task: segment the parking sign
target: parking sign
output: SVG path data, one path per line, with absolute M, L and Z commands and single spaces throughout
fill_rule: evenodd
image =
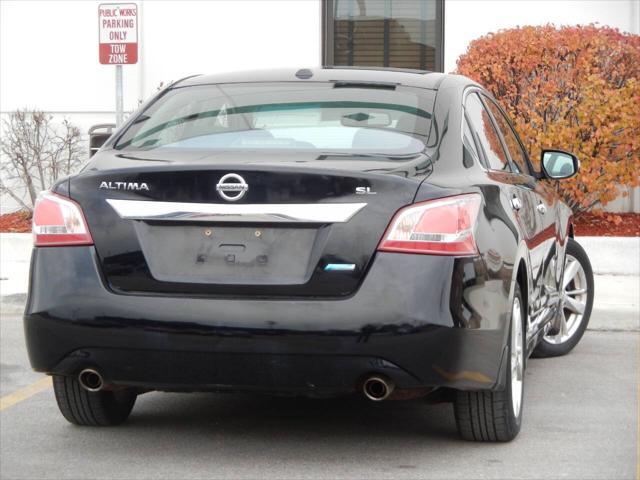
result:
M 99 59 L 101 64 L 121 65 L 137 63 L 138 51 L 138 30 L 137 5 L 133 3 L 108 3 L 99 5 Z

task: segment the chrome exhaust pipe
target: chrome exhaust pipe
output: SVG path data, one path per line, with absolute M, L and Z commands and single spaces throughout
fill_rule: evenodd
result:
M 86 390 L 90 392 L 97 392 L 103 389 L 104 385 L 103 378 L 99 372 L 90 368 L 88 368 L 81 371 L 78 376 L 78 380 L 81 386 Z
M 381 376 L 371 376 L 363 383 L 363 392 L 366 398 L 373 401 L 382 401 L 389 397 L 396 387 L 393 382 Z

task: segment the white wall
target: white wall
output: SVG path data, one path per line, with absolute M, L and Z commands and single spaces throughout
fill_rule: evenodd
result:
M 597 23 L 601 25 L 615 27 L 623 31 L 640 34 L 640 0 L 466 0 L 445 0 L 445 72 L 454 72 L 457 58 L 466 51 L 469 42 L 488 33 L 503 29 L 526 25 L 542 25 L 551 23 L 557 26 Z

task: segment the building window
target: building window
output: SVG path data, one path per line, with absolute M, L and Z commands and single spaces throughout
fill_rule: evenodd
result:
M 375 66 L 416 69 L 434 71 L 443 71 L 443 55 L 444 43 L 443 20 L 444 0 L 323 0 L 323 60 L 325 65 L 338 66 Z

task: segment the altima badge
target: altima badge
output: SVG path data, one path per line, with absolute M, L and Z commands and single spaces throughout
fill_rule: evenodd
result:
M 119 190 L 138 191 L 149 191 L 148 183 L 142 182 L 134 182 L 112 181 L 102 181 L 99 186 L 99 189 Z
M 222 198 L 228 201 L 238 201 L 245 195 L 249 188 L 249 186 L 240 175 L 234 173 L 230 173 L 221 177 L 216 187 L 217 191 Z

